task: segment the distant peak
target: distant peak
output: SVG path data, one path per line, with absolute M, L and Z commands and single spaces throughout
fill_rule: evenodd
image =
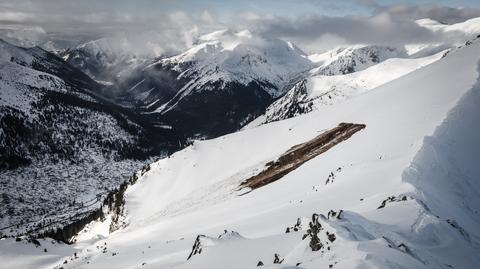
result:
M 213 41 L 217 40 L 223 35 L 227 32 L 228 32 L 228 29 L 221 29 L 223 30 L 219 30 L 205 34 L 201 35 L 198 39 L 200 41 L 206 42 L 209 41 Z
M 438 21 L 428 18 L 423 18 L 425 19 L 419 19 L 415 21 L 418 24 L 422 26 L 423 25 L 436 25 L 443 24 Z
M 243 30 L 241 31 L 235 33 L 235 34 L 237 37 L 244 38 L 251 38 L 253 37 L 252 33 L 248 30 Z

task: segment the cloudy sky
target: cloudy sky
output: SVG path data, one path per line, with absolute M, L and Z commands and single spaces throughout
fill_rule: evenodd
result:
M 395 43 L 418 42 L 434 39 L 438 37 L 415 24 L 414 20 L 422 18 L 430 18 L 450 24 L 480 16 L 480 0 L 438 0 L 434 1 L 414 0 L 281 0 L 206 0 L 202 1 L 186 0 L 0 0 L 0 37 L 8 39 L 16 38 L 27 42 L 39 43 L 54 39 L 72 43 L 108 36 L 122 36 L 137 42 L 136 47 L 148 50 L 155 50 L 156 54 L 171 52 L 191 45 L 199 34 L 219 29 L 228 28 L 236 30 L 247 29 L 267 37 L 287 39 L 294 41 L 303 49 L 310 50 L 332 46 L 342 43 Z

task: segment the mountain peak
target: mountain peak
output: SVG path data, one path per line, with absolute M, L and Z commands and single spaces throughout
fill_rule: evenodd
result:
M 276 95 L 281 93 L 282 88 L 299 74 L 312 68 L 313 64 L 302 51 L 292 43 L 277 39 L 269 39 L 257 36 L 248 30 L 236 32 L 229 30 L 222 30 L 207 34 L 198 39 L 202 42 L 182 53 L 172 57 L 161 59 L 158 63 L 162 64 L 175 65 L 189 64 L 187 69 L 185 75 L 196 73 L 200 74 L 203 79 L 210 81 L 215 81 L 219 79 L 234 79 L 245 85 L 254 80 L 265 81 L 275 86 L 281 92 L 271 94 Z

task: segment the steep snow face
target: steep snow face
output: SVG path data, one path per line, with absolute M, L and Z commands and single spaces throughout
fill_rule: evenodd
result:
M 416 187 L 416 194 L 424 199 L 434 214 L 440 215 L 449 220 L 450 224 L 459 230 L 466 240 L 476 241 L 480 236 L 480 216 L 477 211 L 480 203 L 480 182 L 477 177 L 480 173 L 480 168 L 477 164 L 480 153 L 480 142 L 478 138 L 480 122 L 480 109 L 478 105 L 480 101 L 480 78 L 472 89 L 468 92 L 450 112 L 433 134 L 424 138 L 422 147 L 402 176 L 405 181 Z
M 364 93 L 381 85 L 405 75 L 440 59 L 447 51 L 443 51 L 433 55 L 421 58 L 391 58 L 370 67 L 364 70 L 344 75 L 335 75 L 331 76 L 319 75 L 312 75 L 296 85 L 281 98 L 268 107 L 264 114 L 248 124 L 245 128 L 250 128 L 262 124 L 289 118 L 316 110 L 323 106 L 330 105 L 343 101 L 356 95 Z
M 471 124 L 477 122 L 478 69 L 480 44 L 475 42 L 434 63 L 361 95 L 305 115 L 232 134 L 212 140 L 195 142 L 192 146 L 152 165 L 150 170 L 126 193 L 125 207 L 129 224 L 126 229 L 110 234 L 108 238 L 75 245 L 77 254 L 63 259 L 43 261 L 42 265 L 69 268 L 142 267 L 185 268 L 253 268 L 259 263 L 268 268 L 292 267 L 315 268 L 473 268 L 479 264 L 478 216 L 473 217 L 480 208 L 475 199 L 466 203 L 464 199 L 475 196 L 479 186 L 471 180 L 479 176 L 473 159 L 478 149 L 463 150 L 478 145 Z M 341 122 L 366 123 L 365 129 L 270 184 L 250 192 L 238 188 L 242 181 L 258 173 L 293 146 L 311 139 L 336 126 Z M 20 250 L 12 251 L 12 240 L 2 240 L 0 246 L 8 250 L 2 257 L 20 255 Z M 24 263 L 38 259 L 39 254 L 17 260 Z M 461 193 L 452 193 L 451 186 L 465 191 L 466 197 Z M 448 165 L 438 154 L 449 154 Z M 469 113 L 468 122 L 462 123 L 460 117 Z M 193 247 L 199 251 L 188 259 Z M 433 134 L 434 139 L 423 139 Z M 429 141 L 435 142 L 432 150 Z
M 309 55 L 308 58 L 319 66 L 311 70 L 309 74 L 316 75 L 338 75 L 351 73 L 362 70 L 391 58 L 404 58 L 408 55 L 404 48 L 398 48 L 385 46 L 365 45 L 356 45 L 356 46 L 334 49 L 325 53 Z

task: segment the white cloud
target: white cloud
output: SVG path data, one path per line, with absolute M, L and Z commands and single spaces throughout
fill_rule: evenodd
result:
M 8 11 L 2 11 L 4 12 L 0 12 L 0 21 L 6 21 L 14 23 L 24 22 L 32 19 L 33 17 L 31 14 L 22 12 Z
M 427 18 L 450 24 L 462 22 L 471 18 L 480 17 L 480 9 L 474 8 L 464 8 L 460 7 L 458 8 L 435 5 L 436 4 L 412 5 L 401 5 L 383 6 L 375 3 L 375 14 L 387 14 L 395 19 L 412 20 Z
M 46 31 L 42 28 L 38 26 L 32 26 L 34 27 L 26 26 L 9 25 L 5 25 L 0 28 L 0 36 L 9 42 L 20 46 L 29 47 L 33 46 L 38 45 L 48 40 L 48 36 Z
M 111 0 L 98 1 L 94 0 L 71 1 L 51 0 L 34 1 L 20 0 L 4 0 L 0 3 L 0 33 L 5 39 L 5 33 L 10 33 L 9 39 L 17 35 L 24 40 L 38 38 L 38 42 L 45 40 L 44 35 L 27 34 L 20 32 L 1 30 L 9 25 L 27 29 L 38 27 L 45 29 L 50 37 L 62 40 L 87 40 L 107 36 L 122 37 L 130 43 L 130 47 L 140 53 L 167 54 L 182 50 L 192 45 L 200 34 L 220 29 L 230 28 L 234 30 L 248 29 L 255 34 L 269 38 L 280 38 L 292 41 L 307 51 L 318 51 L 332 46 L 356 43 L 399 44 L 440 40 L 445 37 L 418 26 L 413 20 L 427 16 L 444 21 L 456 22 L 474 16 L 480 16 L 480 11 L 476 9 L 466 9 L 443 7 L 431 5 L 413 6 L 405 5 L 383 6 L 372 0 L 357 0 L 360 4 L 374 11 L 374 16 L 353 16 L 331 17 L 312 14 L 291 15 L 287 17 L 245 10 L 235 15 L 226 18 L 221 22 L 212 9 L 205 9 L 198 12 L 190 12 L 169 10 L 157 13 L 149 12 L 142 13 L 114 8 L 121 4 L 117 1 Z M 172 0 L 165 0 L 161 2 L 155 2 L 157 8 L 162 4 L 166 6 L 172 3 Z M 186 2 L 190 0 L 180 0 Z

